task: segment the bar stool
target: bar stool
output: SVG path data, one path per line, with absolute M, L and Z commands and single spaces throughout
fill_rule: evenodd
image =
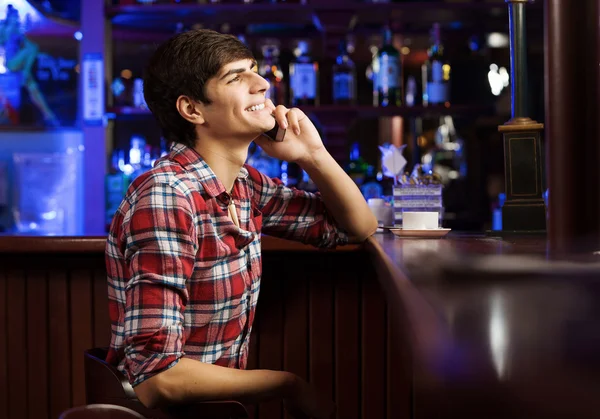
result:
M 144 419 L 144 417 L 138 413 L 132 410 L 122 406 L 103 404 L 93 404 L 71 408 L 65 411 L 60 415 L 59 419 Z
M 175 406 L 163 409 L 150 409 L 145 407 L 137 398 L 133 388 L 123 373 L 105 361 L 107 353 L 107 348 L 95 348 L 84 351 L 84 363 L 86 390 L 86 403 L 91 404 L 108 404 L 122 406 L 132 410 L 149 419 L 247 419 L 249 414 L 241 403 L 234 401 L 226 401 L 204 402 L 187 405 Z

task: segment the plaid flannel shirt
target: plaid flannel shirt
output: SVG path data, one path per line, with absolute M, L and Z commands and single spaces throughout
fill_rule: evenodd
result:
M 106 261 L 112 336 L 107 361 L 122 370 L 134 386 L 177 363 L 182 355 L 203 362 L 236 368 L 246 368 L 249 340 L 260 286 L 261 270 L 261 233 L 295 240 L 321 247 L 333 247 L 347 242 L 347 234 L 339 228 L 328 214 L 320 195 L 289 188 L 249 166 L 242 167 L 230 195 L 200 155 L 192 149 L 175 143 L 168 156 L 158 161 L 154 168 L 134 180 L 113 219 L 106 247 Z M 231 200 L 235 202 L 240 228 L 236 226 L 228 215 L 228 206 Z

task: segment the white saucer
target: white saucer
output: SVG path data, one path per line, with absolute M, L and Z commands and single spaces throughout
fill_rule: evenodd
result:
M 440 238 L 445 236 L 452 230 L 449 228 L 427 229 L 414 229 L 392 228 L 388 229 L 395 235 L 399 237 L 429 238 Z

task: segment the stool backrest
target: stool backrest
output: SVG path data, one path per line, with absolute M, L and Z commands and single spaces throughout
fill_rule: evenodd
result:
M 59 419 L 145 419 L 142 415 L 132 410 L 122 406 L 103 404 L 92 404 L 83 406 L 71 408 L 61 414 Z
M 104 348 L 94 348 L 84 351 L 84 362 L 86 393 L 86 403 L 91 404 L 108 404 L 126 407 L 140 414 L 145 418 L 162 419 L 241 419 L 249 418 L 245 408 L 241 403 L 234 401 L 223 401 L 205 402 L 171 407 L 167 409 L 148 409 L 138 400 L 133 388 L 123 373 L 105 361 L 108 350 Z
M 107 348 L 95 348 L 84 351 L 84 364 L 86 387 L 87 404 L 102 403 L 104 398 L 114 398 L 137 399 L 136 395 L 132 387 L 123 373 L 116 368 L 105 361 L 107 354 Z

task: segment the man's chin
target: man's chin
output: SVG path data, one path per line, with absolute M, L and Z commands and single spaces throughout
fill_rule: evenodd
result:
M 271 130 L 275 127 L 275 123 L 273 122 L 274 123 L 269 122 L 267 125 L 267 123 L 259 125 L 255 130 L 256 136 L 263 134 Z

